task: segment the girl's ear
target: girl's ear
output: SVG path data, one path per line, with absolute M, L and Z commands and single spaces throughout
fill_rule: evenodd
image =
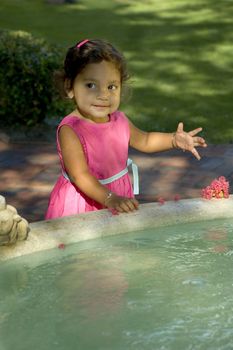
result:
M 72 89 L 70 85 L 71 85 L 69 80 L 67 78 L 64 83 L 64 85 L 65 91 L 68 97 L 68 98 L 72 99 L 74 96 L 73 90 Z
M 69 90 L 66 90 L 68 98 L 73 99 L 74 95 L 73 91 L 71 90 L 67 91 Z

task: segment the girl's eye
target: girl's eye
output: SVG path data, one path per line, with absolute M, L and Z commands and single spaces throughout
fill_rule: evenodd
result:
M 117 88 L 117 86 L 115 85 L 111 85 L 107 88 L 110 90 L 116 90 Z
M 96 86 L 96 84 L 94 83 L 87 83 L 86 86 L 90 89 L 94 89 Z

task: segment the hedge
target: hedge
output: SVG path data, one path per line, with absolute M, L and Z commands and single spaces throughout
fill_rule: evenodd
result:
M 28 125 L 26 126 L 36 125 L 44 121 L 45 118 L 53 115 L 62 114 L 66 107 L 61 101 L 55 88 L 53 78 L 53 73 L 61 66 L 63 57 L 60 48 L 47 43 L 45 40 L 36 38 L 29 33 L 21 31 L 14 31 L 0 30 L 0 116 L 4 125 Z

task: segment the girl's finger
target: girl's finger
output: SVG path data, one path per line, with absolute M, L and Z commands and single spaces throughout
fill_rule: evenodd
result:
M 133 203 L 130 199 L 126 201 L 125 204 L 128 208 L 128 211 L 132 211 L 136 209 L 135 208 Z
M 207 145 L 204 139 L 200 137 L 195 137 L 194 140 L 194 146 L 201 146 L 206 147 Z
M 134 206 L 134 208 L 138 209 L 139 203 L 134 197 L 132 200 L 131 200 Z
M 125 211 L 119 206 L 118 206 L 115 208 L 118 212 L 123 213 Z
M 179 133 L 183 132 L 183 124 L 181 121 L 178 125 L 177 130 L 178 133 L 181 132 Z
M 194 147 L 191 151 L 191 152 L 199 161 L 201 158 L 199 154 L 195 148 Z
M 187 133 L 191 136 L 194 136 L 201 131 L 202 131 L 202 130 L 201 126 L 200 128 L 197 128 Z
M 128 202 L 130 201 L 125 201 L 120 204 L 121 209 L 125 212 L 130 212 L 132 210 L 129 205 Z
M 137 211 L 139 204 L 137 200 L 133 198 L 134 199 L 130 199 L 127 203 L 131 211 L 134 211 L 136 209 Z
M 125 212 L 129 213 L 127 212 L 134 210 L 134 206 L 133 205 L 130 201 L 131 200 L 127 200 L 121 203 L 121 207 L 124 211 Z
M 138 209 L 138 202 L 136 200 L 132 199 L 129 199 L 125 201 L 121 207 L 125 210 L 124 211 L 128 212 L 133 211 L 136 209 Z

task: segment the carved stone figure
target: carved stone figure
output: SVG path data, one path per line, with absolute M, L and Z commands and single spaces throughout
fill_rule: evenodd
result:
M 7 205 L 4 197 L 0 195 L 0 245 L 8 245 L 16 243 L 16 241 L 21 240 L 19 241 L 27 239 L 28 234 L 30 230 L 27 220 L 18 215 L 17 211 L 13 206 L 9 205 Z

